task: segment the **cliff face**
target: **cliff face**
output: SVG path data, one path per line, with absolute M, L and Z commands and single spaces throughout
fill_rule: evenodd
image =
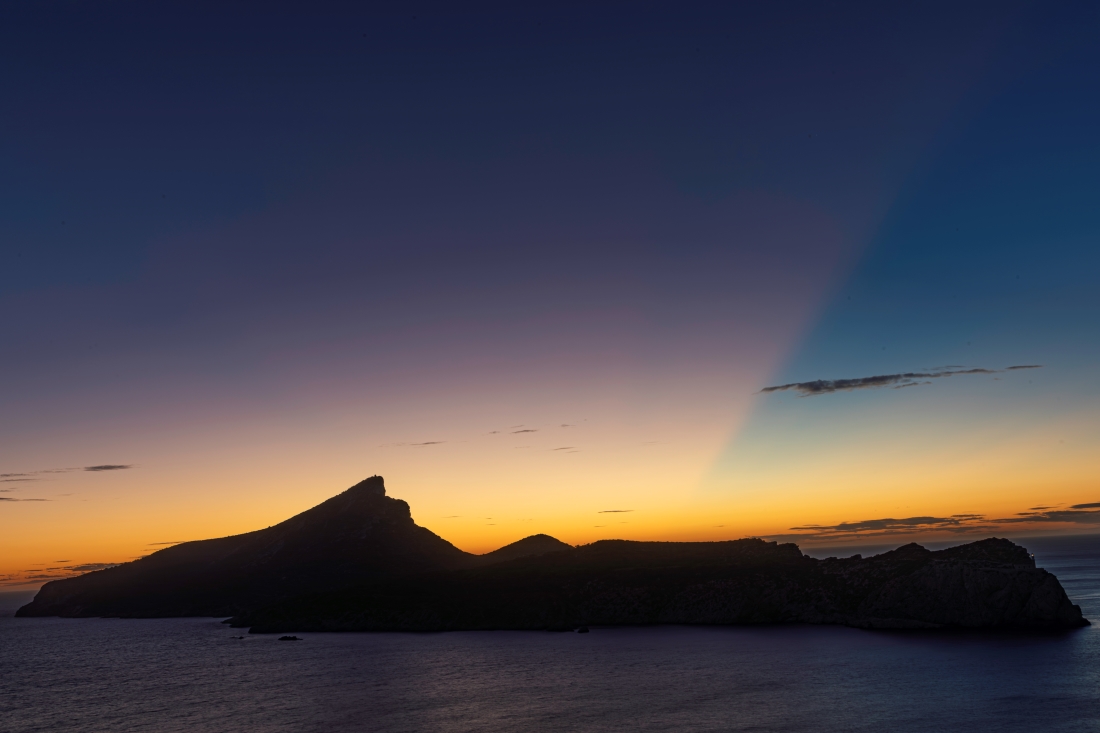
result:
M 335 497 L 274 527 L 238 536 L 181 544 L 124 565 L 45 585 L 18 616 L 233 616 L 232 623 L 258 631 L 355 630 L 564 629 L 584 625 L 659 624 L 837 623 L 870 628 L 941 628 L 1060 629 L 1087 624 L 1053 575 L 1037 568 L 1026 550 L 1004 539 L 990 539 L 933 553 L 913 543 L 876 557 L 816 560 L 804 556 L 795 545 L 752 539 L 725 542 L 671 543 L 610 540 L 574 548 L 546 535 L 535 535 L 480 557 L 466 553 L 413 522 L 407 503 L 386 496 L 381 477 L 372 477 Z
M 859 599 L 846 623 L 873 628 L 1066 628 L 1086 625 L 1079 608 L 1070 602 L 1056 577 L 1044 570 L 1036 568 L 1034 560 L 1025 549 L 1007 540 L 993 538 L 937 552 L 912 544 L 867 560 L 825 561 L 824 569 L 827 573 L 845 578 L 859 589 L 852 600 Z

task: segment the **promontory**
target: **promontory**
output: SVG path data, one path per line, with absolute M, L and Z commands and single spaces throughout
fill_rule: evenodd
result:
M 991 538 L 934 552 L 912 543 L 873 557 L 818 560 L 804 555 L 796 545 L 753 539 L 713 542 L 647 542 L 605 540 L 574 547 L 545 535 L 535 535 L 484 555 L 468 554 L 413 521 L 408 503 L 387 496 L 382 477 L 373 476 L 313 508 L 272 527 L 236 536 L 183 543 L 117 566 L 46 584 L 18 616 L 115 617 L 213 616 L 256 632 L 342 631 L 433 631 L 479 629 L 567 630 L 589 625 L 831 623 L 879 629 L 952 629 L 1061 630 L 1089 624 L 1054 575 L 1036 566 L 1032 555 L 1007 539 Z

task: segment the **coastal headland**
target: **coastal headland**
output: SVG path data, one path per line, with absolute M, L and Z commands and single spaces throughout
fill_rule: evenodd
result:
M 237 536 L 183 543 L 118 566 L 46 584 L 16 616 L 111 617 L 227 616 L 231 624 L 260 634 L 311 631 L 431 631 L 493 629 L 567 630 L 598 625 L 832 623 L 871 629 L 1063 630 L 1089 625 L 1054 575 L 1038 567 L 1026 549 L 1005 539 L 991 538 L 934 552 L 913 543 L 873 557 L 817 560 L 804 555 L 795 544 L 752 539 L 715 542 L 645 542 L 605 540 L 574 547 L 546 535 L 535 535 L 481 556 L 466 553 L 413 521 L 408 503 L 388 496 L 381 476 L 373 476 L 315 507 L 274 526 Z

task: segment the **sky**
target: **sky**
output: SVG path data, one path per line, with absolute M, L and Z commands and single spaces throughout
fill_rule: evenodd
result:
M 43 1 L 0 6 L 0 585 L 14 589 L 141 556 L 171 543 L 263 529 L 378 473 L 392 495 L 410 502 L 415 520 L 469 552 L 484 552 L 541 531 L 575 544 L 603 539 L 718 540 L 758 535 L 807 547 L 1100 531 L 1100 43 L 1100 6 L 1073 2 L 419 3 L 104 3 Z

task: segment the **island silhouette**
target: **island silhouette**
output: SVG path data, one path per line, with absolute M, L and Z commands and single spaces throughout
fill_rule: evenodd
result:
M 486 629 L 571 630 L 608 625 L 813 623 L 885 629 L 946 629 L 1057 630 L 1089 625 L 1054 575 L 1038 567 L 1027 550 L 1005 539 L 991 538 L 935 552 L 912 543 L 874 557 L 818 560 L 804 555 L 795 544 L 752 539 L 711 542 L 649 542 L 605 540 L 574 547 L 547 535 L 534 535 L 481 556 L 467 553 L 414 522 L 407 502 L 387 496 L 382 476 L 372 476 L 317 506 L 272 527 L 235 536 L 182 543 L 117 566 L 46 584 L 16 616 L 109 617 L 228 617 L 228 623 L 258 633 L 317 631 L 434 631 Z

